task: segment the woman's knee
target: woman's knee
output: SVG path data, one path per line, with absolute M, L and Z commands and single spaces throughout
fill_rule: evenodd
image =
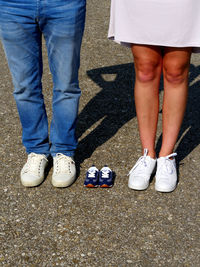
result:
M 176 62 L 172 62 L 170 63 L 164 64 L 163 68 L 163 72 L 165 80 L 170 83 L 175 84 L 180 84 L 184 82 L 187 78 L 188 74 L 188 68 L 189 68 L 188 64 L 179 64 Z
M 159 61 L 145 60 L 140 60 L 136 65 L 136 76 L 138 80 L 139 81 L 143 83 L 147 83 L 153 81 L 160 75 L 160 71 L 161 65 Z
M 136 73 L 136 79 L 142 83 L 147 83 L 152 81 L 159 77 L 160 77 L 162 61 L 161 49 L 160 48 L 156 46 L 140 45 L 133 45 L 132 48 L 132 52 L 134 57 L 134 61 Z
M 164 54 L 163 63 L 163 71 L 164 79 L 168 82 L 174 84 L 180 84 L 187 80 L 188 76 L 189 67 L 190 63 L 191 49 L 189 48 L 182 49 L 168 48 L 165 55 Z

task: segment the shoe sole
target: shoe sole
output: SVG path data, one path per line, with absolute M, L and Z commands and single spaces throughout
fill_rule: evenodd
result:
M 39 185 L 43 182 L 44 178 L 41 179 L 34 182 L 35 183 L 28 181 L 23 181 L 21 178 L 21 182 L 23 186 L 28 187 L 35 187 Z
M 146 187 L 136 187 L 132 185 L 128 184 L 128 187 L 131 189 L 139 191 L 142 191 L 147 189 L 149 185 Z
M 155 186 L 155 190 L 159 192 L 168 193 L 169 193 L 175 190 L 176 188 L 176 184 L 175 186 L 169 189 L 161 188 L 160 186 L 160 188 L 157 186 Z
M 88 184 L 83 186 L 89 188 L 94 188 L 98 187 L 98 185 Z
M 98 187 L 103 188 L 110 188 L 114 186 L 112 185 L 110 185 L 104 184 Z
M 52 179 L 52 184 L 54 187 L 61 188 L 68 187 L 72 185 L 75 181 L 76 179 L 76 175 L 74 176 L 69 180 L 66 182 L 54 181 L 56 180 Z

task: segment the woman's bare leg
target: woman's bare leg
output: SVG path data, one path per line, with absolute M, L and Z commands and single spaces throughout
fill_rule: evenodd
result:
M 155 46 L 139 45 L 132 45 L 132 51 L 134 58 L 135 70 L 136 76 L 134 92 L 135 96 L 136 111 L 137 115 L 140 137 L 142 145 L 142 149 L 147 148 L 149 152 L 148 153 L 149 157 L 155 158 L 155 141 L 157 126 L 159 107 L 159 86 L 160 78 L 162 67 L 162 60 L 161 49 Z
M 163 60 L 163 65 L 164 87 L 163 114 L 163 131 L 162 144 L 161 149 L 159 155 L 160 157 L 168 155 L 172 153 L 179 133 L 185 110 L 187 100 L 188 86 L 188 75 L 190 62 L 191 52 L 191 48 L 169 48 L 165 48 Z

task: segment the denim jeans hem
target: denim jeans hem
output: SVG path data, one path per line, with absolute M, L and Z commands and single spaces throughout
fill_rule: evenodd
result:
M 54 157 L 57 155 L 55 154 L 61 153 L 65 155 L 65 156 L 74 157 L 75 152 L 70 152 L 72 151 L 68 152 L 70 151 L 66 152 L 60 151 L 62 152 L 52 153 L 51 152 L 51 156 Z
M 32 151 L 28 151 L 27 153 L 28 155 L 32 153 L 45 155 L 47 158 L 50 156 L 50 153 L 44 153 Z

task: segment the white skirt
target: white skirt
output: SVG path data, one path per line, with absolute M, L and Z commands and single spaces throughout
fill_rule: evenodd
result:
M 137 44 L 142 44 L 163 46 L 176 47 L 193 47 L 193 52 L 200 52 L 200 0 L 111 0 L 110 23 L 108 37 L 119 43 L 129 46 L 134 43 Z

